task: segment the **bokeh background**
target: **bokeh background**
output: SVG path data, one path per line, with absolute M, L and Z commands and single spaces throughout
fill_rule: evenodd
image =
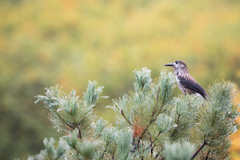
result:
M 96 107 L 97 114 L 110 122 L 114 123 L 114 112 L 105 106 L 113 104 L 111 100 L 133 89 L 134 76 L 132 71 L 146 67 L 152 70 L 152 78 L 157 78 L 161 69 L 167 69 L 170 73 L 173 69 L 162 66 L 176 60 L 184 60 L 189 67 L 189 71 L 202 86 L 206 89 L 211 82 L 217 79 L 233 80 L 239 87 L 240 80 L 240 0 L 234 0 L 135 0 L 41 0 L 0 0 L 0 131 L 0 159 L 5 160 L 17 158 L 26 159 L 30 155 L 38 154 L 43 147 L 42 141 L 44 137 L 55 137 L 57 140 L 59 136 L 48 120 L 48 114 L 42 103 L 34 104 L 37 95 L 43 95 L 46 87 L 60 85 L 64 91 L 68 92 L 73 89 L 77 90 L 78 95 L 82 96 L 87 86 L 88 80 L 96 80 L 101 85 L 105 86 L 103 94 L 110 97 L 106 100 L 101 99 Z M 233 140 L 232 155 L 233 159 L 237 160 L 240 156 L 240 131 L 231 136 Z M 180 90 L 176 88 L 176 94 L 180 94 Z M 235 103 L 240 103 L 239 96 Z M 236 122 L 240 125 L 240 120 Z

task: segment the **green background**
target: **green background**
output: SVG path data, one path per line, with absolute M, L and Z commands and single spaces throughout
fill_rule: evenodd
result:
M 206 89 L 211 82 L 217 79 L 231 80 L 240 86 L 240 1 L 236 0 L 138 0 L 122 0 L 118 1 L 110 0 L 27 0 L 1 0 L 0 5 L 0 124 L 0 159 L 12 159 L 16 158 L 25 159 L 30 155 L 37 154 L 43 147 L 42 139 L 53 137 L 58 138 L 59 136 L 48 120 L 48 114 L 42 103 L 34 104 L 35 96 L 44 94 L 44 88 L 59 84 L 66 93 L 75 88 L 81 97 L 87 86 L 88 80 L 96 80 L 100 86 L 105 86 L 103 94 L 110 97 L 106 100 L 101 99 L 95 108 L 98 115 L 114 123 L 114 112 L 105 106 L 112 105 L 112 100 L 133 89 L 134 76 L 132 71 L 144 67 L 151 69 L 153 79 L 158 77 L 160 70 L 165 69 L 172 72 L 174 68 L 167 68 L 162 65 L 178 60 L 182 60 L 187 63 L 189 71 L 200 84 Z M 182 93 L 176 88 L 176 94 Z

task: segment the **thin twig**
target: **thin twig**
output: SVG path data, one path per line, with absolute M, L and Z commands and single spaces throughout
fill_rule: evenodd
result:
M 99 159 L 102 159 L 104 155 L 104 154 L 106 151 L 109 144 L 108 142 L 102 154 Z
M 159 86 L 157 96 L 157 102 L 159 98 L 160 88 Z
M 157 115 L 154 119 L 153 116 L 151 121 L 150 119 L 150 122 L 147 126 L 142 133 L 142 135 L 140 137 L 141 140 L 143 136 L 144 135 L 148 128 L 157 118 Z M 165 93 L 163 100 L 159 111 L 158 113 L 159 115 L 163 107 L 165 101 L 166 95 Z
M 151 141 L 150 145 L 143 150 L 144 151 L 152 147 L 152 146 L 161 133 L 162 132 L 159 132 L 155 139 L 152 141 Z
M 165 100 L 166 96 L 166 94 L 165 94 L 160 108 L 158 113 L 156 114 L 158 115 L 159 114 L 161 113 Z M 157 116 L 156 116 L 153 120 L 152 118 L 152 122 L 156 120 L 157 118 Z M 157 105 L 158 105 L 158 104 L 157 103 Z
M 142 84 L 142 91 L 145 85 L 144 80 L 144 79 L 142 81 L 143 86 Z
M 136 145 L 134 141 L 136 140 L 133 138 L 133 143 L 132 141 L 133 148 L 129 151 L 132 153 L 134 153 L 135 152 L 137 148 L 140 148 L 138 146 L 140 142 L 140 140 L 139 138 L 137 144 Z
M 203 143 L 199 148 L 196 152 L 195 152 L 191 158 L 191 160 L 195 158 L 197 155 L 207 143 L 205 139 Z
M 78 138 L 82 139 L 80 138 L 82 138 L 81 132 L 79 126 L 79 125 L 76 121 L 73 115 L 72 110 L 71 111 L 71 115 L 73 116 L 74 124 L 75 122 L 75 127 L 77 127 L 79 133 L 78 134 Z
M 216 117 L 217 111 L 215 109 L 214 119 L 213 117 L 212 123 L 212 127 L 213 127 Z
M 76 126 L 78 128 L 79 134 L 78 135 L 81 140 L 82 137 L 81 132 L 79 127 L 77 123 Z
M 151 124 L 157 119 L 157 116 L 154 118 L 155 108 L 157 108 L 158 104 L 159 106 L 159 101 L 158 101 L 154 109 L 152 113 L 152 120 L 151 118 L 150 122 L 146 127 L 142 133 L 139 139 L 137 140 L 140 141 L 140 138 L 141 140 L 148 129 Z M 157 113 L 158 116 L 158 113 L 159 115 L 163 107 L 165 101 L 166 95 L 166 93 L 163 98 L 163 100 L 160 108 L 158 112 Z M 128 123 L 132 125 L 132 123 L 130 123 L 126 118 L 121 109 L 121 112 L 123 116 L 126 120 L 127 121 L 128 121 Z M 131 152 L 135 152 L 135 146 L 131 151 Z M 160 92 L 160 87 L 159 90 Z
M 176 124 L 177 124 L 177 128 L 174 129 L 172 135 L 171 133 L 171 137 L 172 137 L 176 134 L 179 127 L 178 126 L 180 119 L 181 115 L 179 114 L 178 113 L 178 118 Z
M 96 141 L 101 135 L 101 134 L 100 132 L 96 138 Z M 106 126 L 106 124 L 101 131 L 102 132 Z
M 58 119 L 59 117 L 62 122 L 63 123 L 67 126 L 74 130 L 75 128 L 66 122 L 58 113 L 54 108 L 53 111 L 49 110 L 52 112 L 54 111 L 55 113 L 58 117 Z
M 125 120 L 131 125 L 133 125 L 125 116 L 121 108 L 121 113 Z
M 78 154 L 82 154 L 80 152 L 76 147 L 77 146 L 72 147 L 76 150 L 78 156 Z M 80 160 L 80 158 L 78 159 Z
M 210 153 L 210 151 L 209 149 L 206 157 L 205 160 L 207 160 Z
M 180 114 L 178 114 L 177 125 L 179 124 L 180 116 Z
M 153 116 L 151 121 L 150 119 L 150 122 L 146 127 L 142 133 L 139 139 L 139 140 L 142 139 L 145 133 L 149 127 L 157 118 L 157 115 L 154 119 Z M 163 100 L 159 111 L 158 114 L 160 113 L 162 108 L 164 104 L 165 98 L 166 97 L 164 94 L 164 99 Z M 157 105 L 158 105 L 158 104 L 157 103 Z M 160 133 L 159 132 L 159 134 L 160 134 Z M 158 134 L 158 136 L 159 136 L 159 135 Z
M 160 87 L 159 87 L 157 95 L 157 103 L 154 107 L 152 114 L 152 119 L 154 117 L 155 111 L 155 110 L 159 104 L 159 100 L 158 102 L 159 97 Z
M 152 146 L 151 151 L 151 158 L 153 155 L 153 150 L 154 148 Z

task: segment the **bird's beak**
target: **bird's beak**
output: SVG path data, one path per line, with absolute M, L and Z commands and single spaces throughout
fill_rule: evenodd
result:
M 165 64 L 164 66 L 173 66 L 173 63 L 167 63 L 169 64 Z

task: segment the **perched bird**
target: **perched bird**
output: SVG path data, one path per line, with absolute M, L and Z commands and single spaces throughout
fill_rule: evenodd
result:
M 173 66 L 174 68 L 174 74 L 176 78 L 179 89 L 181 90 L 183 94 L 189 93 L 190 94 L 196 94 L 201 95 L 205 100 L 207 97 L 207 95 L 205 91 L 197 82 L 193 77 L 189 74 L 187 66 L 183 61 L 175 61 L 175 62 L 163 65 L 166 66 Z

